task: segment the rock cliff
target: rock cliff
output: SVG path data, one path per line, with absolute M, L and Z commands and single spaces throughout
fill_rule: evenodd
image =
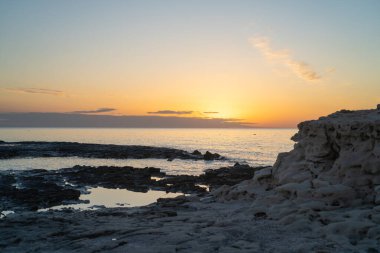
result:
M 315 231 L 350 250 L 364 252 L 379 252 L 380 246 L 380 104 L 377 109 L 356 111 L 341 110 L 326 117 L 322 117 L 317 120 L 303 122 L 298 125 L 299 132 L 291 138 L 296 142 L 293 151 L 279 154 L 276 162 L 273 167 L 256 172 L 254 178 L 232 187 L 221 187 L 213 193 L 219 201 L 228 201 L 238 199 L 252 199 L 252 212 L 276 220 L 290 229 Z

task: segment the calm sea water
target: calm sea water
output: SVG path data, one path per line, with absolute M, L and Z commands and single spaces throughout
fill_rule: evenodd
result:
M 290 137 L 296 133 L 296 129 L 104 129 L 44 128 L 0 128 L 0 140 L 9 141 L 59 141 L 106 144 L 141 145 L 176 148 L 190 151 L 194 150 L 216 152 L 228 158 L 228 161 L 194 161 L 174 159 L 171 163 L 165 159 L 129 159 L 125 160 L 115 159 L 94 159 L 74 157 L 66 158 L 28 158 L 0 160 L 0 170 L 17 169 L 56 169 L 70 167 L 77 165 L 87 165 L 96 166 L 105 165 L 143 167 L 151 166 L 160 168 L 168 174 L 189 174 L 196 175 L 200 174 L 206 169 L 232 165 L 236 162 L 245 163 L 253 166 L 272 165 L 275 161 L 278 153 L 291 150 L 293 146 Z M 89 194 L 80 195 L 82 200 L 88 200 L 88 204 L 82 204 L 59 206 L 54 207 L 55 209 L 66 208 L 90 209 L 94 206 L 117 207 L 121 205 L 130 207 L 145 205 L 155 202 L 157 198 L 174 197 L 180 194 L 167 193 L 160 191 L 150 191 L 146 193 L 134 192 L 122 189 L 109 189 L 99 187 L 88 189 Z
M 194 150 L 216 152 L 230 159 L 229 161 L 185 161 L 176 159 L 171 162 L 161 159 L 130 159 L 126 160 L 112 159 L 93 159 L 73 157 L 69 158 L 32 158 L 0 160 L 0 169 L 27 169 L 36 168 L 55 169 L 80 165 L 91 165 L 95 166 L 106 165 L 143 167 L 150 166 L 158 167 L 170 174 L 200 174 L 204 170 L 210 168 L 218 168 L 222 166 L 234 164 L 236 162 L 247 163 L 253 166 L 269 165 L 273 164 L 279 152 L 289 151 L 294 146 L 290 137 L 296 133 L 296 129 L 123 129 L 71 128 L 0 128 L 0 140 L 9 141 L 60 141 L 107 144 L 140 145 L 178 148 L 188 151 Z

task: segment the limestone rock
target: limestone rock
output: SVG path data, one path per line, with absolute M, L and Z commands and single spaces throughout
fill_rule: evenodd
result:
M 279 154 L 277 160 L 272 168 L 256 171 L 253 179 L 232 187 L 227 187 L 215 194 L 216 198 L 224 201 L 243 197 L 242 192 L 248 192 L 255 195 L 252 205 L 252 212 L 263 212 L 271 219 L 277 220 L 290 230 L 312 229 L 326 235 L 335 242 L 355 251 L 369 252 L 373 249 L 380 248 L 380 244 L 377 233 L 380 228 L 379 222 L 380 186 L 380 105 L 374 110 L 366 110 L 354 111 L 342 110 L 325 117 L 314 120 L 303 122 L 298 125 L 299 132 L 291 138 L 296 142 L 294 149 L 289 152 Z

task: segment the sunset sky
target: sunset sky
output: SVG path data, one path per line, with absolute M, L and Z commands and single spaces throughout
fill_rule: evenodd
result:
M 0 0 L 0 113 L 17 112 L 72 112 L 84 114 L 96 114 L 231 118 L 253 123 L 261 127 L 294 127 L 298 122 L 331 113 L 339 109 L 353 109 L 374 108 L 380 101 L 380 0 L 340 0 L 226 1 L 196 0 L 190 1 L 168 0 L 103 1 L 85 0 L 44 1 Z

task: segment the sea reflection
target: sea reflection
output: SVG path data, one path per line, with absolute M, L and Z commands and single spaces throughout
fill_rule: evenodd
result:
M 146 193 L 130 191 L 125 189 L 111 189 L 100 187 L 97 187 L 88 189 L 89 194 L 82 194 L 79 199 L 86 202 L 85 203 L 66 205 L 55 206 L 55 207 L 45 209 L 41 209 L 38 211 L 46 211 L 50 209 L 55 210 L 60 210 L 64 208 L 71 208 L 83 210 L 90 209 L 95 209 L 105 207 L 109 208 L 125 206 L 126 207 L 132 207 L 143 206 L 151 204 L 155 202 L 160 198 L 173 198 L 184 194 L 180 193 L 167 193 L 163 191 L 150 190 Z

